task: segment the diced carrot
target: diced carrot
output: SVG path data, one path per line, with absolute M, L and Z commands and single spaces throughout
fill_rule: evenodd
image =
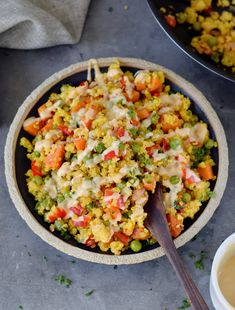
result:
M 108 188 L 105 188 L 104 192 L 104 196 L 112 196 L 113 194 L 113 193 L 112 189 Z
M 182 232 L 183 228 L 183 217 L 182 219 L 178 219 L 175 215 L 169 214 L 167 214 L 167 220 L 169 224 L 169 228 L 172 236 L 175 238 Z
M 165 15 L 165 19 L 168 25 L 174 28 L 176 26 L 177 22 L 175 17 L 171 15 L 167 15 L 166 17 Z
M 96 246 L 96 242 L 91 235 L 86 241 L 85 243 L 87 245 L 85 246 L 94 247 Z
M 41 131 L 43 132 L 47 132 L 53 128 L 53 119 L 49 119 L 46 124 L 42 127 Z
M 138 126 L 139 125 L 139 121 L 136 119 L 131 119 L 131 121 L 130 121 L 133 126 Z
M 89 130 L 91 129 L 92 123 L 93 121 L 90 119 L 87 120 L 85 117 L 82 117 L 81 119 L 85 127 Z
M 38 167 L 35 160 L 31 162 L 31 166 L 32 172 L 34 176 L 41 176 L 43 175 L 41 171 L 40 167 Z
M 58 126 L 58 129 L 61 130 L 64 135 L 69 136 L 73 135 L 73 131 L 71 130 L 69 130 L 68 126 L 64 125 L 66 124 L 62 124 Z
M 128 245 L 129 239 L 129 237 L 125 234 L 119 231 L 120 232 L 115 232 L 114 234 L 124 245 Z
M 151 92 L 156 92 L 162 85 L 162 84 L 159 78 L 157 77 L 153 77 L 151 80 L 150 89 L 149 87 L 150 91 Z
M 39 118 L 31 117 L 29 118 L 25 121 L 23 125 L 23 129 L 28 133 L 33 136 L 36 136 L 40 130 L 43 124 L 42 122 Z
M 119 208 L 115 206 L 110 206 L 110 207 L 105 209 L 105 211 L 110 218 L 115 219 L 119 217 L 120 217 L 121 220 L 121 212 Z
M 139 110 L 137 110 L 137 114 L 140 120 L 141 120 L 145 119 L 149 117 L 150 113 L 147 108 L 143 108 Z
M 38 109 L 38 113 L 39 115 L 47 108 L 46 103 L 42 104 Z
M 146 88 L 146 84 L 143 82 L 136 82 L 135 85 L 137 91 L 142 91 Z
M 205 167 L 200 167 L 200 165 L 197 169 L 199 174 L 202 179 L 206 181 L 211 180 L 214 178 L 214 175 L 212 167 L 210 164 L 206 164 Z
M 55 170 L 59 169 L 63 161 L 65 153 L 65 149 L 63 144 L 59 144 L 61 145 L 57 145 L 56 149 L 48 155 L 47 156 L 44 161 L 45 164 L 47 168 L 49 168 L 53 170 Z
M 49 217 L 50 222 L 52 223 L 59 218 L 64 218 L 66 215 L 66 211 L 63 209 L 57 208 L 54 214 L 50 214 Z
M 162 123 L 162 128 L 164 132 L 164 133 L 168 133 L 170 129 L 171 130 L 174 130 L 181 127 L 181 121 L 178 116 L 172 113 L 168 113 L 161 115 L 160 120 L 161 125 Z
M 84 150 L 86 146 L 86 139 L 82 138 L 76 138 L 74 139 L 74 143 L 75 145 L 77 150 Z
M 137 91 L 135 90 L 134 89 L 130 98 L 127 94 L 125 95 L 128 101 L 135 102 L 137 102 L 138 101 L 140 97 L 140 93 Z
M 149 191 L 153 192 L 155 188 L 155 184 L 153 183 L 144 183 L 144 188 Z
M 122 137 L 125 135 L 125 129 L 123 127 L 119 127 L 116 131 L 116 133 L 117 137 L 121 138 Z
M 71 110 L 71 113 L 74 113 L 79 111 L 80 109 L 85 107 L 86 105 L 86 103 L 82 101 L 83 102 L 79 102 L 74 106 L 73 107 Z

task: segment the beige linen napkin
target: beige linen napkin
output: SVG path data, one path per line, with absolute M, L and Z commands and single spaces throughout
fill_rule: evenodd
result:
M 0 46 L 4 47 L 20 49 L 33 49 L 63 44 L 73 44 L 78 42 L 81 36 L 84 23 L 90 0 L 0 0 Z

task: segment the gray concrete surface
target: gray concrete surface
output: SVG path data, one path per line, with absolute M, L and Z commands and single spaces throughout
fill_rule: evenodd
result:
M 169 265 L 165 258 L 137 265 L 120 267 L 97 265 L 72 258 L 59 252 L 45 243 L 30 230 L 20 217 L 9 198 L 4 175 L 3 151 L 8 128 L 18 108 L 27 95 L 40 83 L 53 73 L 73 63 L 93 57 L 115 56 L 129 56 L 143 58 L 166 66 L 190 81 L 204 93 L 216 110 L 225 128 L 230 150 L 230 168 L 228 186 L 220 206 L 213 218 L 199 234 L 196 240 L 190 242 L 179 251 L 203 295 L 212 309 L 209 293 L 209 279 L 211 264 L 215 251 L 223 240 L 235 230 L 235 161 L 234 157 L 235 151 L 235 84 L 214 75 L 186 56 L 169 40 L 156 23 L 147 6 L 146 2 L 142 0 L 129 1 L 111 0 L 97 0 L 92 2 L 80 44 L 73 46 L 64 46 L 34 51 L 0 50 L 0 207 L 0 309 L 5 310 L 19 309 L 20 304 L 26 310 L 56 309 L 103 310 L 153 310 L 176 309 L 181 305 L 185 295 Z M 199 254 L 201 250 L 208 250 L 209 258 L 205 260 L 205 270 L 200 270 L 195 268 L 193 259 L 189 257 L 189 253 Z M 56 282 L 53 277 L 61 273 L 73 281 L 71 288 L 66 288 Z M 90 296 L 84 295 L 92 289 L 96 291 Z M 129 5 L 128 10 L 124 10 L 124 5 Z M 47 262 L 43 257 L 47 256 Z

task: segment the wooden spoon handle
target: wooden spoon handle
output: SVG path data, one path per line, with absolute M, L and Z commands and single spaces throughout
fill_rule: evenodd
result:
M 199 291 L 192 279 L 185 266 L 185 265 L 179 256 L 174 244 L 173 245 L 173 246 L 168 245 L 168 247 L 165 251 L 168 258 L 180 281 L 185 290 L 186 293 L 191 303 L 192 308 L 196 310 L 204 310 L 209 309 Z

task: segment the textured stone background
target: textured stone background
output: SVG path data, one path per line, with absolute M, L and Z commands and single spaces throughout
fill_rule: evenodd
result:
M 19 305 L 28 310 L 76 309 L 83 310 L 122 310 L 141 309 L 153 310 L 176 309 L 181 305 L 185 295 L 169 265 L 165 258 L 137 265 L 116 267 L 99 265 L 77 260 L 61 253 L 48 245 L 34 235 L 20 217 L 9 198 L 4 175 L 3 151 L 8 128 L 18 108 L 27 95 L 46 78 L 55 72 L 73 63 L 91 58 L 110 56 L 127 56 L 141 58 L 161 64 L 173 70 L 191 82 L 203 92 L 216 110 L 225 128 L 230 151 L 230 172 L 226 191 L 220 206 L 213 218 L 199 234 L 196 240 L 190 242 L 179 251 L 203 295 L 212 309 L 209 293 L 209 277 L 213 256 L 220 243 L 235 230 L 235 200 L 234 195 L 235 185 L 235 161 L 233 155 L 235 151 L 235 143 L 232 143 L 235 129 L 235 85 L 211 73 L 185 55 L 169 39 L 157 25 L 144 0 L 127 1 L 113 0 L 95 0 L 91 5 L 81 42 L 74 46 L 64 46 L 41 50 L 23 51 L 0 49 L 0 167 L 0 309 L 8 310 L 19 309 Z M 209 258 L 205 260 L 205 270 L 199 270 L 195 268 L 193 259 L 189 257 L 189 253 L 199 254 L 203 250 L 209 251 Z M 57 274 L 63 274 L 74 281 L 70 288 L 65 288 L 53 280 Z M 84 294 L 95 288 L 94 293 L 88 297 Z M 128 5 L 128 10 L 124 10 L 124 5 Z M 47 256 L 47 262 L 43 257 Z

